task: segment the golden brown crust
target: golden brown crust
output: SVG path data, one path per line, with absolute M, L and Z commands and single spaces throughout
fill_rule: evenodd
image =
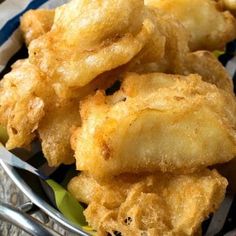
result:
M 70 128 L 73 126 L 80 126 L 79 104 L 79 100 L 60 101 L 56 96 L 48 78 L 39 71 L 37 67 L 29 63 L 27 59 L 26 60 L 22 60 L 13 65 L 12 71 L 4 76 L 0 83 L 0 124 L 8 128 L 7 130 L 9 138 L 6 144 L 6 148 L 10 149 L 28 146 L 39 134 L 42 143 L 42 147 L 44 154 L 51 166 L 56 166 L 62 163 L 68 164 L 74 162 L 73 152 L 70 146 Z
M 192 53 L 188 53 L 185 58 L 183 63 L 175 67 L 175 72 L 180 74 L 187 75 L 194 73 L 199 74 L 202 78 L 205 81 L 209 83 L 214 84 L 219 88 L 223 89 L 228 92 L 234 94 L 233 89 L 233 84 L 232 80 L 227 72 L 223 66 L 218 60 L 211 52 L 207 51 L 199 51 Z
M 29 145 L 35 136 L 35 132 L 42 117 L 44 116 L 45 112 L 44 113 L 45 104 L 39 91 L 43 91 L 44 94 L 47 94 L 48 88 L 45 79 L 38 69 L 34 66 L 29 64 L 28 60 L 21 60 L 14 64 L 12 71 L 4 76 L 0 83 L 0 123 L 7 127 L 9 139 L 6 145 L 8 149 L 25 146 Z
M 61 164 L 71 164 L 75 161 L 74 154 L 71 148 L 70 144 L 71 130 L 74 126 L 80 126 L 79 101 L 77 100 L 71 100 L 71 101 L 60 104 L 53 109 L 46 112 L 45 116 L 40 123 L 38 130 L 39 137 L 41 140 L 42 150 L 50 166 L 57 166 Z
M 29 45 L 31 41 L 38 38 L 46 33 L 51 30 L 53 23 L 55 11 L 53 10 L 42 9 L 39 9 L 35 10 L 30 10 L 25 13 L 21 18 L 20 23 L 20 28 L 23 33 L 24 38 L 27 45 Z
M 236 1 L 234 0 L 215 0 L 220 7 L 231 12 L 235 17 L 236 15 Z
M 121 0 L 117 1 L 111 0 L 105 2 L 95 1 L 80 1 L 72 0 L 72 1 L 56 9 L 52 30 L 31 43 L 29 49 L 29 58 L 30 62 L 38 66 L 41 70 L 52 78 L 57 87 L 61 87 L 61 89 L 71 89 L 85 86 L 102 73 L 116 68 L 129 62 L 133 57 L 139 53 L 152 36 L 156 29 L 152 21 L 145 13 L 144 5 L 142 0 L 129 0 L 131 1 Z M 132 21 L 135 16 L 136 22 Z
M 155 175 L 142 175 L 144 176 L 127 175 L 119 176 L 101 183 L 96 182 L 94 179 L 83 173 L 73 179 L 69 185 L 69 191 L 79 200 L 88 203 L 88 207 L 85 211 L 85 215 L 88 222 L 93 228 L 97 230 L 98 235 L 105 236 L 108 232 L 113 236 L 115 231 L 119 232 L 123 235 L 137 235 L 144 234 L 156 236 L 157 235 L 173 235 L 177 236 L 190 235 L 194 235 L 198 230 L 202 221 L 218 208 L 224 196 L 227 184 L 226 179 L 222 177 L 215 171 L 204 170 L 198 173 L 186 175 L 176 175 L 156 173 Z
M 236 21 L 234 17 L 227 11 L 223 11 L 217 3 L 211 0 L 191 0 L 193 1 L 185 0 L 145 0 L 145 4 L 159 9 L 175 16 L 184 26 L 189 33 L 191 37 L 189 43 L 191 51 L 202 50 L 209 50 L 211 51 L 219 49 L 224 49 L 226 43 L 236 38 Z
M 87 171 L 97 178 L 125 173 L 153 172 L 159 170 L 164 172 L 168 171 L 181 173 L 192 172 L 197 169 L 214 164 L 228 161 L 233 158 L 236 152 L 236 135 L 235 130 L 236 122 L 235 118 L 236 110 L 235 97 L 211 84 L 202 81 L 198 75 L 180 76 L 154 73 L 144 75 L 130 74 L 125 79 L 120 91 L 109 97 L 105 97 L 103 92 L 97 92 L 95 96 L 90 97 L 81 104 L 81 111 L 82 127 L 72 136 L 76 139 L 73 142 L 78 170 Z

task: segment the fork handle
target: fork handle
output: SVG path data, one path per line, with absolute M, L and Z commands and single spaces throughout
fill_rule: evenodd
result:
M 36 236 L 60 236 L 62 235 L 58 233 L 46 226 L 39 222 L 39 221 L 20 210 L 8 204 L 4 203 L 0 201 L 0 219 L 11 223 L 20 228 L 31 235 Z

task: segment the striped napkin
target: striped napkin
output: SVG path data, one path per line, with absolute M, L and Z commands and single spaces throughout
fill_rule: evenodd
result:
M 1 73 L 9 60 L 17 51 L 19 51 L 23 43 L 23 39 L 19 29 L 19 19 L 26 11 L 30 9 L 45 8 L 49 9 L 54 8 L 67 2 L 66 0 L 6 0 L 0 4 L 0 73 Z

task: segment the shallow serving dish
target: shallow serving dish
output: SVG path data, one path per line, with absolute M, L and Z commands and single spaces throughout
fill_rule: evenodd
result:
M 19 188 L 30 200 L 34 205 L 28 210 L 37 210 L 38 207 L 41 210 L 54 220 L 61 226 L 71 233 L 69 234 L 74 234 L 78 235 L 85 236 L 89 235 L 81 228 L 80 228 L 68 220 L 53 206 L 49 199 L 46 195 L 41 184 L 40 180 L 35 176 L 25 171 L 18 170 L 14 168 L 0 160 L 0 164 L 4 170 L 8 175 L 11 179 Z M 39 222 L 35 221 L 31 216 L 29 219 L 24 218 L 23 210 L 22 213 L 23 221 L 19 221 L 15 222 L 16 215 L 11 212 L 10 211 L 8 217 L 4 219 L 7 220 L 18 226 L 29 233 L 33 233 L 33 235 L 45 235 L 40 227 Z M 66 170 L 70 170 L 71 169 L 64 166 L 55 171 L 51 176 L 58 181 L 57 174 L 62 171 L 66 174 Z M 8 208 L 5 204 L 0 203 L 0 218 L 2 218 L 4 214 L 8 213 L 7 211 L 1 212 L 4 210 L 1 208 Z M 44 230 L 48 231 L 48 235 L 54 235 L 53 231 L 48 228 L 44 228 Z M 44 167 L 48 164 L 45 163 Z M 29 223 L 29 228 L 27 227 Z M 55 234 L 56 235 L 60 234 Z
M 12 180 L 31 201 L 36 209 L 40 209 L 67 230 L 68 230 L 72 236 L 73 234 L 85 236 L 90 235 L 81 228 L 72 223 L 63 216 L 50 201 L 43 188 L 39 179 L 31 174 L 21 170 L 16 169 L 6 164 L 0 158 L 0 164 Z M 203 223 L 203 234 L 207 236 L 220 235 L 231 236 L 236 235 L 236 230 L 233 229 L 236 227 L 236 200 L 234 193 L 229 192 L 226 196 L 225 200 L 219 210 L 208 220 Z M 0 218 L 10 221 L 33 235 L 59 235 L 59 234 L 43 226 L 32 218 L 21 212 L 2 203 L 0 203 Z M 68 173 L 75 169 L 75 165 L 67 166 L 63 165 L 56 169 L 50 168 L 47 165 L 46 161 L 42 156 L 40 149 L 33 155 L 28 154 L 25 160 L 38 169 L 44 169 L 45 174 L 57 182 L 65 186 L 66 184 L 65 178 L 68 178 Z M 236 59 L 235 55 L 236 51 L 236 42 L 228 44 L 225 54 L 221 55 L 219 59 L 229 72 L 236 85 Z M 19 58 L 23 58 L 27 56 L 27 49 L 19 43 L 15 45 L 8 57 L 3 60 L 8 61 L 6 68 L 0 65 L 0 78 L 9 71 L 10 65 Z M 17 33 L 20 15 L 27 9 L 41 7 L 49 2 L 47 7 L 54 7 L 66 1 L 60 0 L 53 0 L 49 1 L 45 0 L 34 0 L 30 1 L 26 0 L 31 3 L 16 17 L 12 23 L 13 25 L 12 35 Z M 20 156 L 18 150 L 15 154 Z M 11 37 L 8 30 L 7 32 L 9 37 Z M 0 30 L 0 34 L 4 34 Z M 0 47 L 4 44 L 0 43 Z M 6 46 L 8 47 L 12 42 Z

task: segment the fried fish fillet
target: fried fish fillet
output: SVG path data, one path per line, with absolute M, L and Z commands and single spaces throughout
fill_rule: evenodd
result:
M 216 1 L 219 5 L 225 9 L 230 11 L 235 17 L 236 13 L 236 0 L 216 0 Z
M 203 220 L 218 208 L 224 197 L 227 184 L 227 180 L 216 172 L 218 171 L 203 170 L 202 172 L 186 175 L 177 175 L 157 173 L 154 175 L 144 175 L 142 176 L 128 175 L 119 176 L 103 183 L 98 183 L 92 178 L 83 173 L 71 180 L 68 187 L 69 191 L 80 201 L 88 203 L 88 206 L 84 213 L 89 224 L 97 231 L 100 236 L 105 236 L 109 233 L 111 235 L 116 235 L 115 232 L 120 232 L 121 235 L 148 235 L 152 236 L 161 235 L 174 235 L 178 236 L 191 235 L 195 235 Z
M 218 87 L 227 91 L 233 94 L 233 83 L 224 67 L 211 52 L 207 51 L 190 52 L 188 45 L 189 39 L 186 30 L 178 20 L 172 16 L 156 10 L 149 9 L 147 14 L 152 17 L 158 30 L 160 33 L 155 33 L 153 38 L 162 36 L 165 40 L 164 49 L 161 47 L 160 40 L 158 41 L 158 45 L 154 43 L 150 42 L 142 49 L 140 53 L 129 62 L 125 69 L 127 71 L 140 73 L 161 72 L 175 74 L 187 75 L 195 73 L 200 75 L 204 81 L 214 84 Z
M 229 79 L 227 73 L 220 64 L 217 59 L 205 52 L 193 54 L 189 54 L 188 44 L 189 40 L 188 34 L 180 22 L 173 16 L 157 9 L 146 7 L 138 9 L 144 18 L 151 20 L 155 26 L 155 30 L 150 38 L 146 42 L 144 46 L 139 53 L 130 60 L 127 65 L 123 66 L 123 69 L 119 72 L 129 71 L 141 73 L 154 72 L 159 72 L 183 74 L 186 75 L 192 73 L 198 73 L 207 81 L 212 82 L 216 82 L 216 85 L 222 88 L 226 88 L 232 92 L 232 84 Z M 22 17 L 22 27 L 25 32 L 33 32 L 34 38 L 44 34 L 50 30 L 54 14 L 54 10 L 43 10 L 34 10 L 27 13 Z M 53 87 L 59 96 L 66 98 L 71 97 L 76 97 L 80 93 L 87 90 L 79 90 L 75 87 L 69 91 L 65 90 L 65 87 L 61 86 L 61 83 L 53 81 Z M 41 31 L 37 30 L 37 27 L 44 29 Z M 37 18 L 32 22 L 31 24 L 32 18 Z M 100 78 L 102 76 L 97 76 L 96 79 Z M 207 66 L 210 62 L 211 66 Z M 49 19 L 46 18 L 51 18 L 51 22 Z M 42 27 L 37 26 L 42 25 Z M 59 59 L 59 64 L 61 63 Z
M 228 92 L 232 94 L 234 94 L 233 89 L 233 82 L 229 75 L 223 66 L 211 52 L 207 51 L 199 51 L 192 53 L 188 53 L 185 57 L 182 64 L 180 62 L 175 68 L 175 73 L 185 75 L 187 75 L 195 73 L 200 75 L 204 81 L 214 84 L 219 88 L 223 89 Z
M 169 15 L 152 8 L 144 7 L 136 9 L 136 15 L 139 11 L 140 16 L 144 19 L 150 19 L 155 26 L 155 29 L 151 37 L 147 40 L 145 44 L 141 50 L 134 58 L 130 60 L 129 66 L 125 68 L 126 70 L 137 71 L 143 71 L 144 66 L 148 69 L 155 62 L 155 71 L 161 71 L 163 72 L 173 67 L 175 63 L 177 63 L 188 50 L 188 37 L 187 33 L 182 24 L 176 21 L 176 19 Z M 30 38 L 28 41 L 35 39 L 49 31 L 52 27 L 54 15 L 55 10 L 44 10 L 41 9 L 37 10 L 32 10 L 24 14 L 21 20 L 21 28 L 25 35 L 29 35 L 28 38 Z M 98 37 L 102 36 L 94 35 L 93 39 Z M 64 11 L 68 11 L 71 9 L 68 8 Z M 105 40 L 106 36 L 103 37 Z M 33 21 L 34 17 L 36 19 Z M 78 19 L 78 21 L 82 19 Z M 33 35 L 31 38 L 29 37 Z
M 42 150 L 47 159 L 49 166 L 57 166 L 62 163 L 66 164 L 70 164 L 75 161 L 72 150 L 70 144 L 71 129 L 76 126 L 80 126 L 79 104 L 79 100 L 65 102 L 50 110 L 45 112 L 45 116 L 41 121 L 38 128 L 38 133 L 41 140 Z
M 227 11 L 221 11 L 220 6 L 215 1 L 209 0 L 191 0 L 193 1 L 185 0 L 145 0 L 145 4 L 152 6 L 167 12 L 174 15 L 184 26 L 190 34 L 191 36 L 189 44 L 191 51 L 202 50 L 212 50 L 223 49 L 226 43 L 236 38 L 236 21 L 234 17 Z
M 145 13 L 149 19 L 152 19 L 152 21 L 155 25 L 156 29 L 151 38 L 146 44 L 144 48 L 128 63 L 127 71 L 138 72 L 162 72 L 173 73 L 175 67 L 176 67 L 183 62 L 185 57 L 189 51 L 188 44 L 189 39 L 188 34 L 186 30 L 179 21 L 171 15 L 162 12 L 156 9 L 147 7 L 145 10 Z
M 0 124 L 6 127 L 9 137 L 6 146 L 9 150 L 18 147 L 26 147 L 32 142 L 34 138 L 38 136 L 38 131 L 42 142 L 42 147 L 44 154 L 50 165 L 56 166 L 62 163 L 68 164 L 75 161 L 70 146 L 70 128 L 73 126 L 77 126 L 80 124 L 79 105 L 79 100 L 73 101 L 60 102 L 54 93 L 54 91 L 46 77 L 33 65 L 28 62 L 28 60 L 22 60 L 14 64 L 11 72 L 5 75 L 5 76 L 0 83 Z
M 235 96 L 210 84 L 202 81 L 198 75 L 182 76 L 153 73 L 144 75 L 131 74 L 126 77 L 120 90 L 112 96 L 106 96 L 101 91 L 85 100 L 81 106 L 81 117 L 82 125 L 73 134 L 71 142 L 75 153 L 77 169 L 88 172 L 96 178 L 100 178 L 123 173 L 134 173 L 159 171 L 168 172 L 188 173 L 200 168 L 228 161 L 236 155 L 236 109 Z
M 42 74 L 35 66 L 30 64 L 27 60 L 22 60 L 14 64 L 11 72 L 7 74 L 3 78 L 0 83 L 0 121 L 1 125 L 7 127 L 9 138 L 6 144 L 7 148 L 11 149 L 16 147 L 20 147 L 29 145 L 35 136 L 35 132 L 37 129 L 40 121 L 45 114 L 44 110 L 45 106 L 44 99 L 43 101 L 42 96 L 48 96 L 48 100 L 51 101 L 53 97 L 49 97 L 50 91 L 49 93 L 50 88 L 47 83 L 44 79 Z
M 28 11 L 21 17 L 20 22 L 20 28 L 23 33 L 24 38 L 27 45 L 32 41 L 37 38 L 46 33 L 51 29 L 53 23 L 55 10 L 40 9 L 36 9 L 38 10 L 30 10 Z
M 111 0 L 102 2 L 98 0 L 94 1 L 85 1 L 73 0 L 68 3 L 60 7 L 56 8 L 55 13 L 54 22 L 51 30 L 47 33 L 32 42 L 29 47 L 29 58 L 30 62 L 36 65 L 45 73 L 54 80 L 54 87 L 66 89 L 77 87 L 83 87 L 103 72 L 111 70 L 129 62 L 144 47 L 146 42 L 150 39 L 155 29 L 153 22 L 146 15 L 144 9 L 144 4 L 142 0 L 118 0 L 120 1 Z M 60 92 L 56 95 L 60 96 Z
M 73 152 L 70 146 L 70 129 L 80 125 L 80 114 L 79 103 L 81 99 L 89 94 L 93 94 L 98 89 L 105 89 L 111 85 L 116 79 L 117 74 L 119 74 L 119 70 L 113 71 L 112 74 L 106 73 L 97 78 L 84 87 L 73 91 L 75 95 L 74 99 L 61 100 L 56 96 L 51 80 L 34 65 L 26 59 L 17 61 L 12 67 L 12 71 L 5 75 L 0 84 L 0 124 L 6 128 L 9 136 L 6 146 L 9 149 L 24 147 L 28 147 L 33 140 L 39 136 L 41 140 L 42 148 L 44 154 L 51 166 L 56 166 L 62 163 L 67 164 L 74 162 Z

